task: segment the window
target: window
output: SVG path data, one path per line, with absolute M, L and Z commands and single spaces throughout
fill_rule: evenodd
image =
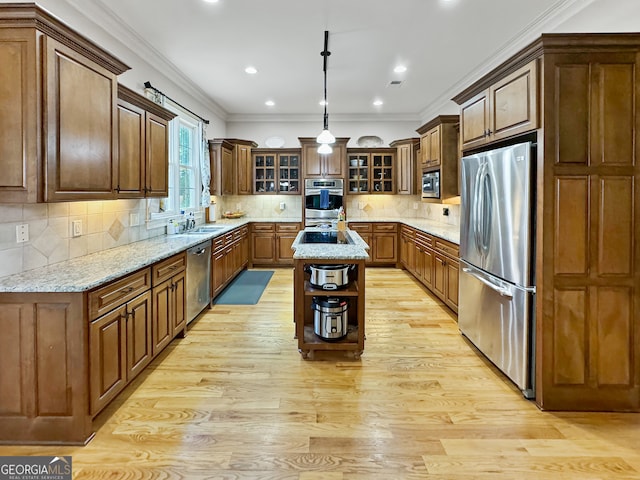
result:
M 178 215 L 182 211 L 198 211 L 202 189 L 201 182 L 202 141 L 201 126 L 200 122 L 167 100 L 165 107 L 179 115 L 169 122 L 169 195 L 167 199 L 162 199 L 158 209 L 151 217 L 158 219 Z

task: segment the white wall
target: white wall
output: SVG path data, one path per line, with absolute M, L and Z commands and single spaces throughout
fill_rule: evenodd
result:
M 276 135 L 285 139 L 285 147 L 300 147 L 298 137 L 315 137 L 321 132 L 323 125 L 322 115 L 318 115 L 317 119 L 312 120 L 296 121 L 234 122 L 227 122 L 227 137 L 254 140 L 261 147 L 265 147 L 265 139 Z M 373 135 L 382 138 L 384 147 L 395 140 L 419 136 L 415 130 L 422 125 L 419 121 L 411 122 L 406 121 L 390 122 L 362 121 L 344 121 L 332 120 L 329 115 L 329 129 L 337 137 L 350 137 L 348 147 L 357 147 L 357 141 L 359 137 Z

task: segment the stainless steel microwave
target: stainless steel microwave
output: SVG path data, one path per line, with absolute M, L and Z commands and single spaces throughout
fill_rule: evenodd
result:
M 440 198 L 440 170 L 435 170 L 437 171 L 424 172 L 422 176 L 422 198 Z

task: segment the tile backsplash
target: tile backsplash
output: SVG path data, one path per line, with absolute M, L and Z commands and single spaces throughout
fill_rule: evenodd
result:
M 148 230 L 145 223 L 146 213 L 146 200 L 116 200 L 110 201 L 75 202 L 31 204 L 0 204 L 0 277 L 40 267 L 122 245 L 164 234 L 165 230 L 164 226 Z M 23 243 L 16 243 L 16 226 L 28 224 L 29 240 Z M 73 237 L 73 222 L 80 220 L 82 235 Z

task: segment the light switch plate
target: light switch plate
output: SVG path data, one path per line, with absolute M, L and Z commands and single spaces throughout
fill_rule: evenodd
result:
M 82 235 L 82 220 L 75 220 L 73 221 L 72 222 L 72 235 L 73 237 L 77 237 Z

